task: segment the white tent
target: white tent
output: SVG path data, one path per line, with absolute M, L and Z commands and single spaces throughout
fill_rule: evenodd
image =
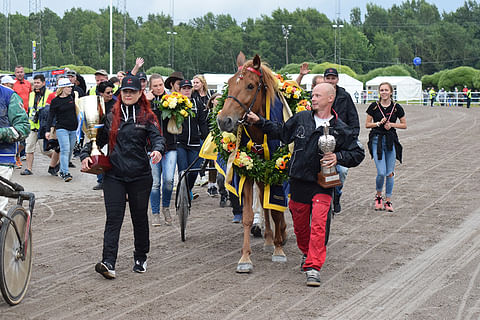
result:
M 204 74 L 205 79 L 208 85 L 208 89 L 212 89 L 218 91 L 216 92 L 221 92 L 225 84 L 233 75 L 234 74 Z
M 414 100 L 418 100 L 422 99 L 422 85 L 421 81 L 409 76 L 380 76 L 366 82 L 366 89 L 369 91 L 378 91 L 378 86 L 383 82 L 389 82 L 393 86 L 394 90 L 394 98 L 401 101 Z
M 360 81 L 346 74 L 340 73 L 339 78 L 338 86 L 343 87 L 350 94 L 353 100 L 355 92 L 356 92 L 360 95 L 363 89 L 363 83 Z M 304 76 L 300 85 L 304 86 L 308 92 L 311 90 L 312 79 L 318 74 L 308 74 Z M 291 77 L 295 81 L 298 76 L 298 74 L 292 74 Z

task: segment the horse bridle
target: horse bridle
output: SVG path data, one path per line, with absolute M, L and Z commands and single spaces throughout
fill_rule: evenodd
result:
M 245 112 L 241 120 L 237 120 L 239 124 L 249 125 L 249 124 L 246 120 L 249 112 L 250 112 L 256 101 L 257 96 L 260 91 L 265 85 L 263 80 L 263 76 L 262 69 L 258 70 L 248 66 L 247 70 L 252 72 L 258 75 L 260 79 L 259 83 L 252 101 L 251 102 L 249 107 L 248 107 L 234 96 L 228 95 L 226 99 L 230 98 L 237 102 L 242 108 Z

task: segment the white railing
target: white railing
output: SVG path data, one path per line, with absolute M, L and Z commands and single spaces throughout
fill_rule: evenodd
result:
M 434 106 L 467 106 L 467 97 L 466 93 L 460 92 L 449 92 L 446 91 L 442 92 L 437 92 L 434 101 Z M 353 101 L 357 103 L 370 103 L 374 101 L 378 101 L 378 91 L 374 90 L 363 90 L 360 94 L 356 94 L 352 95 Z M 403 100 L 399 100 L 400 103 L 407 104 L 413 104 L 430 105 L 431 102 L 429 93 L 422 92 L 422 98 L 411 99 Z M 480 105 L 480 92 L 471 92 L 471 105 Z M 394 100 L 398 101 L 397 100 L 396 92 L 394 92 Z

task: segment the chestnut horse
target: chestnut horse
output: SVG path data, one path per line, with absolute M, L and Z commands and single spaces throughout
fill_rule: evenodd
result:
M 272 71 L 261 63 L 260 57 L 256 55 L 253 60 L 247 61 L 243 66 L 228 82 L 228 96 L 221 111 L 217 114 L 217 123 L 222 131 L 236 133 L 239 125 L 244 125 L 253 142 L 259 145 L 263 143 L 264 134 L 260 129 L 254 126 L 249 126 L 245 123 L 246 115 L 250 111 L 265 117 L 267 96 L 273 99 L 278 90 L 276 80 Z M 244 232 L 242 254 L 237 266 L 237 273 L 249 273 L 254 269 L 251 259 L 250 232 L 253 222 L 254 215 L 252 207 L 253 203 L 253 179 L 247 178 L 244 184 L 242 192 L 243 214 L 242 223 Z M 265 220 L 265 248 L 274 248 L 272 261 L 279 262 L 286 262 L 286 256 L 282 247 L 286 240 L 286 225 L 284 213 L 276 210 L 264 209 Z M 264 187 L 263 183 L 257 183 L 260 191 L 260 200 L 263 205 Z M 274 221 L 275 231 L 273 234 L 270 224 L 270 215 Z

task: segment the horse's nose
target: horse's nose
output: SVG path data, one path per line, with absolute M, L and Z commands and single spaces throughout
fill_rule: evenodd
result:
M 217 118 L 217 122 L 219 127 L 222 131 L 231 132 L 233 131 L 235 123 L 232 118 L 233 117 L 226 116 L 228 117 L 221 118 Z

